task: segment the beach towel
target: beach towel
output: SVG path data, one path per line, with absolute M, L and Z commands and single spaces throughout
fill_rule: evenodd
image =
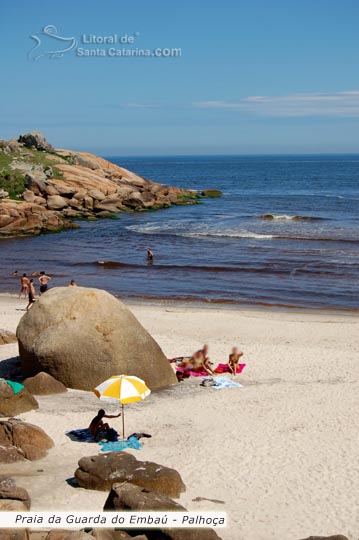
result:
M 222 373 L 229 373 L 229 369 L 227 364 L 224 364 L 220 363 L 214 371 L 217 373 L 221 374 Z M 238 374 L 242 373 L 242 372 L 246 366 L 246 364 L 238 364 L 236 372 Z
M 218 389 L 227 388 L 232 388 L 237 387 L 239 388 L 244 386 L 230 379 L 225 376 L 221 377 L 216 377 L 215 381 L 216 383 L 214 387 L 214 388 Z
M 136 437 L 132 436 L 125 440 L 121 440 L 113 442 L 105 442 L 101 441 L 98 443 L 101 447 L 101 451 L 103 452 L 122 451 L 129 448 L 140 450 L 143 445 Z
M 84 428 L 82 429 L 78 429 L 65 432 L 65 433 L 71 440 L 79 442 L 85 442 L 92 443 L 96 442 L 94 437 L 92 433 L 87 429 L 89 428 Z
M 185 375 L 192 377 L 204 377 L 208 376 L 208 373 L 207 372 L 203 370 L 198 372 L 191 369 L 181 368 L 183 367 L 177 367 L 175 372 L 187 374 Z

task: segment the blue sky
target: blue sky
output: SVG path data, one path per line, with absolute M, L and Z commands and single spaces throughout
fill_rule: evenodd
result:
M 52 2 L 40 0 L 30 3 L 14 0 L 1 6 L 0 138 L 9 138 L 33 129 L 41 130 L 55 146 L 93 151 L 106 155 L 139 155 L 357 152 L 359 137 L 359 2 L 355 0 L 257 0 L 187 1 L 109 0 L 102 2 L 87 0 Z M 181 55 L 172 57 L 140 57 L 108 56 L 110 50 L 132 49 L 166 49 L 181 49 Z M 125 44 L 85 44 L 82 37 L 114 35 L 134 37 L 134 42 Z M 51 58 L 49 52 L 73 45 L 76 39 L 76 45 L 61 57 Z M 106 56 L 80 56 L 81 50 L 104 49 Z M 43 33 L 43 28 L 50 25 L 57 29 Z M 64 42 L 51 35 L 75 39 Z

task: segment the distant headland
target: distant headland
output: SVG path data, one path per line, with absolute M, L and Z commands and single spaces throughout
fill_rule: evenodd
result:
M 196 204 L 201 197 L 221 196 L 221 192 L 214 190 L 205 190 L 201 192 L 165 185 L 149 180 L 93 154 L 55 148 L 47 141 L 43 134 L 36 130 L 7 141 L 0 140 L 0 236 L 36 235 L 45 232 L 53 232 L 78 226 L 74 221 L 83 219 L 94 221 L 100 218 L 114 218 L 119 212 L 134 212 L 167 208 L 175 205 Z

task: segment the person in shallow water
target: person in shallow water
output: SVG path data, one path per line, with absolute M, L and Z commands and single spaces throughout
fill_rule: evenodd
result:
M 147 252 L 147 260 L 149 264 L 152 264 L 153 262 L 153 256 L 154 258 L 153 252 L 150 247 L 149 249 L 148 247 Z
M 108 419 L 118 418 L 122 414 L 112 415 L 107 415 L 103 409 L 100 409 L 97 414 L 92 420 L 88 428 L 94 437 L 96 441 L 102 438 L 107 438 L 111 431 L 116 431 L 109 427 L 109 423 L 104 422 L 103 418 L 110 418 Z
M 39 279 L 40 285 L 40 295 L 45 293 L 46 292 L 48 288 L 48 284 L 51 279 L 51 277 L 46 275 L 44 271 L 42 271 L 41 270 Z
M 236 375 L 238 366 L 239 359 L 245 354 L 243 352 L 239 352 L 237 347 L 233 347 L 231 354 L 229 355 L 228 364 L 227 363 L 229 372 L 233 375 Z
M 68 287 L 77 287 L 77 285 L 74 279 L 73 279 L 69 282 Z

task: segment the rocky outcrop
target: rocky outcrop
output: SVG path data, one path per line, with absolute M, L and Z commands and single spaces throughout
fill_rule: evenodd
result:
M 0 235 L 38 234 L 50 230 L 58 230 L 71 227 L 71 219 L 81 218 L 108 217 L 103 212 L 111 213 L 140 211 L 163 208 L 173 205 L 196 203 L 200 194 L 191 190 L 185 190 L 151 181 L 95 155 L 84 152 L 74 152 L 62 149 L 54 149 L 40 132 L 32 132 L 20 136 L 18 141 L 1 141 L 0 152 L 7 155 L 10 163 L 0 173 Z M 7 187 L 9 177 L 14 179 L 14 187 L 11 200 Z M 1 192 L 2 185 L 6 186 L 6 190 Z M 2 184 L 2 177 L 6 179 L 6 183 Z M 15 196 L 21 199 L 15 201 Z
M 39 198 L 35 198 L 33 202 L 25 202 L 8 199 L 0 201 L 0 236 L 36 235 L 45 232 L 51 232 L 76 227 L 70 220 L 58 212 L 50 210 L 42 204 L 39 204 Z
M 4 529 L 0 529 L 0 540 L 29 540 L 29 533 L 27 529 L 14 529 L 6 528 Z
M 118 512 L 125 511 L 139 511 L 137 512 L 155 511 L 174 512 L 178 511 L 185 512 L 187 509 L 165 496 L 128 483 L 118 483 L 113 485 L 104 507 L 104 511 L 114 511 Z M 160 527 L 156 531 L 159 539 L 174 540 L 221 540 L 213 529 L 174 529 L 164 528 Z M 146 535 L 152 532 L 144 529 L 142 532 Z M 154 535 L 149 538 L 156 538 Z
M 179 474 L 176 470 L 147 461 L 139 461 L 132 455 L 122 452 L 110 452 L 112 453 L 82 458 L 79 462 L 79 467 L 75 472 L 75 477 L 79 485 L 84 488 L 105 491 L 110 489 L 114 483 L 123 482 L 129 482 L 133 484 L 156 493 L 176 498 L 180 497 L 181 493 L 185 491 L 185 486 Z
M 42 296 L 22 318 L 17 329 L 20 357 L 24 376 L 31 376 L 41 371 L 45 371 L 60 381 L 68 388 L 91 390 L 107 378 L 116 374 L 128 373 L 144 379 L 150 390 L 174 384 L 176 380 L 174 373 L 160 347 L 142 326 L 126 306 L 113 296 L 103 290 L 79 287 L 74 288 L 62 287 L 52 289 Z
M 28 391 L 29 392 L 34 395 L 49 395 L 67 392 L 67 388 L 59 381 L 47 373 L 43 372 L 39 372 L 37 375 L 28 378 L 23 381 L 23 384 Z
M 2 345 L 14 343 L 17 341 L 16 335 L 12 332 L 8 331 L 9 330 L 0 329 L 0 345 Z
M 43 458 L 54 444 L 52 440 L 40 427 L 12 418 L 8 420 L 0 421 L 0 462 L 10 463 L 15 461 L 27 459 L 33 461 Z
M 22 512 L 30 510 L 30 497 L 27 491 L 23 488 L 17 487 L 16 483 L 14 479 L 6 476 L 0 476 L 0 511 L 15 511 Z
M 26 388 L 15 394 L 13 390 L 4 380 L 0 380 L 0 416 L 7 417 L 15 416 L 22 413 L 38 408 L 38 403 L 34 397 L 30 394 Z
M 37 150 L 48 151 L 50 152 L 53 151 L 53 147 L 46 140 L 46 139 L 42 133 L 38 131 L 32 131 L 32 132 L 19 136 L 18 142 L 23 144 L 24 146 L 37 149 Z

